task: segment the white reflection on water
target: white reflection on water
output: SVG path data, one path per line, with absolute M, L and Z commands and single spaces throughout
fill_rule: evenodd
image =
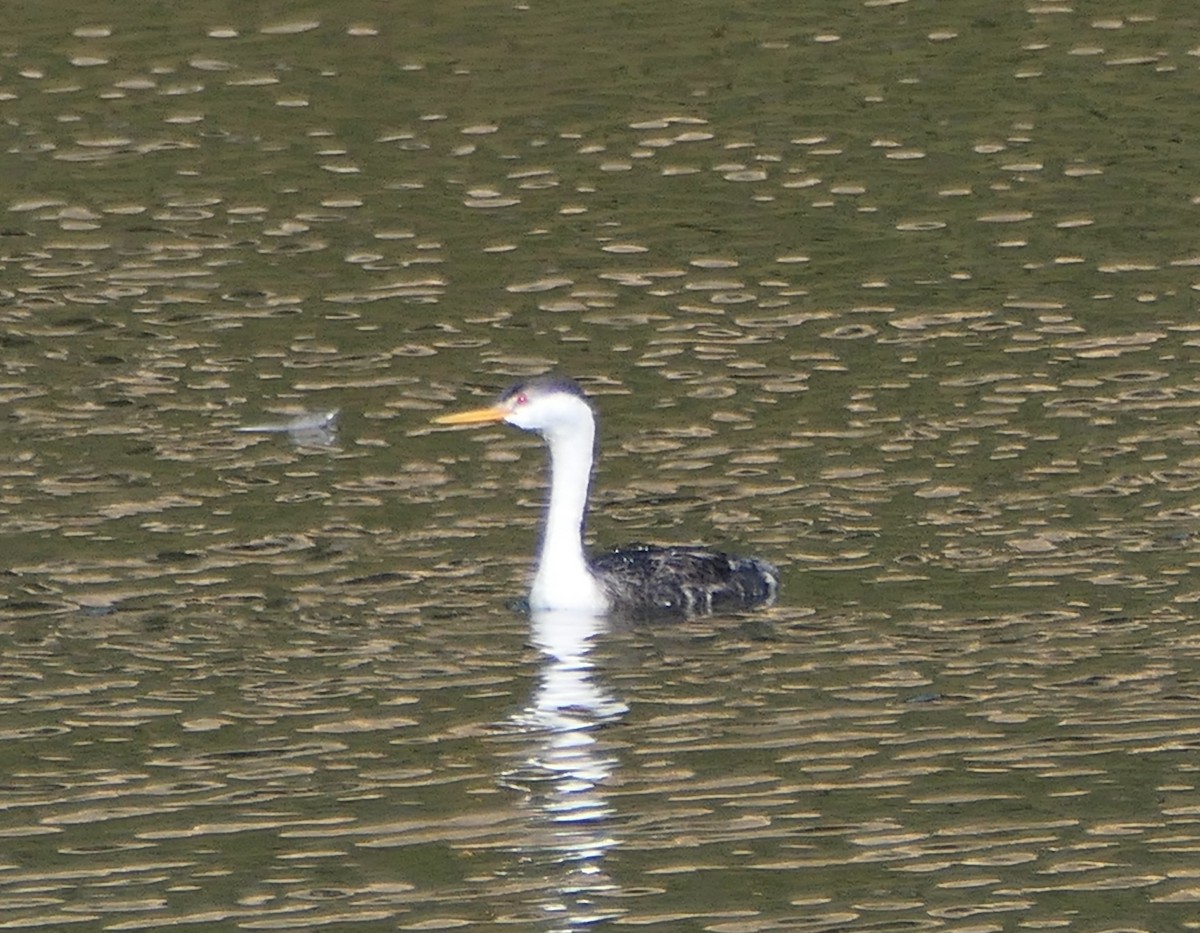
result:
M 532 641 L 544 656 L 531 704 L 511 718 L 530 742 L 521 764 L 501 775 L 501 782 L 524 793 L 519 805 L 530 813 L 529 834 L 519 854 L 526 871 L 544 877 L 540 908 L 555 930 L 572 930 L 620 915 L 595 903 L 597 895 L 609 897 L 617 889 L 603 868 L 604 857 L 617 843 L 610 821 L 614 813 L 603 788 L 619 762 L 603 750 L 596 731 L 624 716 L 628 708 L 597 683 L 590 654 L 593 638 L 607 629 L 607 620 L 602 617 L 570 612 L 538 612 L 532 616 Z

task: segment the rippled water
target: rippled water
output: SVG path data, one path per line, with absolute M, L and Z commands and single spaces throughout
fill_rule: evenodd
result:
M 781 930 L 1193 930 L 1199 893 L 1197 526 L 1200 482 L 1195 135 L 1200 62 L 1195 16 L 1172 5 L 818 3 L 785 9 L 683 4 L 445 5 L 418 13 L 358 0 L 328 10 L 220 12 L 184 2 L 161 14 L 13 3 L 0 44 L 0 100 L 6 131 L 1 233 L 0 704 L 0 927 L 135 929 L 471 928 Z M 602 410 L 595 541 L 706 542 L 760 555 L 782 566 L 785 592 L 769 612 L 658 629 L 516 614 L 544 487 L 537 440 L 501 429 L 465 433 L 430 426 L 430 417 L 551 367 L 579 376 Z

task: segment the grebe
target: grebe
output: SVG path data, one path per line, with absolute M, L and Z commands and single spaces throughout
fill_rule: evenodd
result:
M 504 422 L 541 435 L 549 448 L 551 475 L 549 503 L 545 517 L 539 557 L 529 597 L 530 608 L 535 611 L 561 610 L 643 617 L 704 615 L 719 611 L 772 604 L 779 586 L 778 569 L 765 561 L 690 547 L 665 547 L 636 544 L 588 559 L 582 539 L 594 450 L 595 415 L 580 386 L 569 378 L 551 375 L 519 382 L 502 393 L 493 405 L 436 418 L 435 424 L 462 425 Z

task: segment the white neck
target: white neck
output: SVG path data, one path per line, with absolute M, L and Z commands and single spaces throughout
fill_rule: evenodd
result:
M 602 613 L 608 606 L 602 589 L 588 567 L 582 537 L 593 458 L 595 425 L 589 409 L 586 417 L 578 417 L 543 432 L 550 453 L 551 488 L 537 568 L 531 589 L 530 602 L 533 609 L 572 609 Z

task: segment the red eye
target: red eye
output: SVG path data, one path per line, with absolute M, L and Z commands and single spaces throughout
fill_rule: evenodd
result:
M 529 400 L 528 397 L 525 393 L 521 393 L 516 396 L 515 402 L 518 406 L 527 404 Z

